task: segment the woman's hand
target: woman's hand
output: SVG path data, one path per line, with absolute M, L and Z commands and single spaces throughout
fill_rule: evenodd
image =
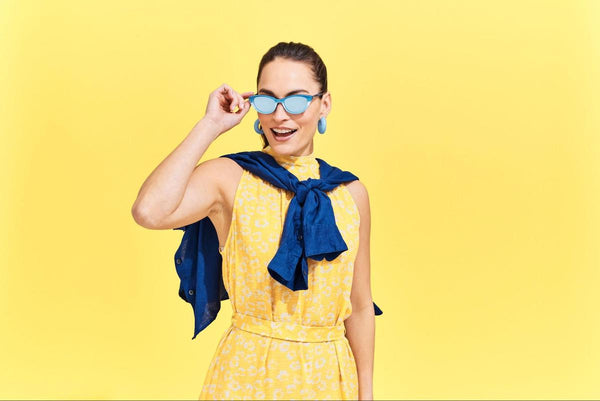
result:
M 245 92 L 240 94 L 224 83 L 210 94 L 204 118 L 209 120 L 217 126 L 219 130 L 219 135 L 227 131 L 241 122 L 241 121 L 250 109 L 250 103 L 247 99 L 254 92 Z M 239 109 L 235 112 L 233 111 L 236 107 Z

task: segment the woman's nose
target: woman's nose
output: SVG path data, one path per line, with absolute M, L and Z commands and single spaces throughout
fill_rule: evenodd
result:
M 278 103 L 274 112 L 273 111 L 275 117 L 280 118 L 285 118 L 287 117 L 287 113 L 285 109 L 284 108 L 282 103 Z

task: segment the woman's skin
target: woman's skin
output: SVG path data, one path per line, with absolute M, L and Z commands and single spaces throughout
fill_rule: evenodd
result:
M 210 93 L 204 117 L 199 120 L 187 136 L 154 170 L 141 186 L 132 208 L 132 214 L 137 224 L 150 229 L 171 229 L 193 223 L 208 216 L 215 227 L 220 246 L 224 243 L 229 231 L 235 195 L 243 170 L 236 162 L 228 158 L 217 158 L 198 163 L 212 142 L 218 137 L 240 123 L 250 109 L 248 97 L 254 92 L 238 93 L 225 83 Z M 359 245 L 354 266 L 354 274 L 351 292 L 352 315 L 345 320 L 346 336 L 352 349 L 357 366 L 360 400 L 372 400 L 375 321 L 370 285 L 370 208 L 367 190 L 358 179 L 345 185 L 354 199 L 360 214 Z M 307 110 L 300 114 L 288 114 L 280 103 L 272 114 L 257 114 L 262 128 L 273 151 L 279 154 L 296 156 L 307 155 L 313 153 L 313 140 L 319 119 L 328 115 L 331 109 L 331 95 L 327 91 L 322 98 L 314 97 Z M 314 79 L 309 65 L 301 62 L 277 58 L 264 66 L 258 84 L 258 93 L 266 93 L 281 99 L 293 91 L 313 95 L 319 93 L 319 82 Z M 271 130 L 274 126 L 298 129 L 288 141 L 282 142 L 275 140 Z

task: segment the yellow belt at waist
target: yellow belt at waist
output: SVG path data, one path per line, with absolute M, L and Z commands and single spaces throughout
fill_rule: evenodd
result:
M 232 316 L 232 325 L 239 329 L 261 335 L 290 341 L 313 342 L 325 342 L 339 340 L 345 338 L 345 327 L 343 323 L 335 326 L 307 326 L 292 322 L 280 321 L 282 322 L 267 320 L 263 319 L 239 312 L 234 312 Z

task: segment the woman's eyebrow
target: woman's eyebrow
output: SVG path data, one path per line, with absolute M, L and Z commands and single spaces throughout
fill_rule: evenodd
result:
M 292 91 L 291 91 L 284 96 L 286 97 L 300 92 L 304 92 L 308 93 L 308 91 L 303 89 L 297 89 Z M 271 91 L 267 89 L 261 89 L 257 92 L 260 93 L 262 92 L 269 95 L 275 97 L 275 94 Z

